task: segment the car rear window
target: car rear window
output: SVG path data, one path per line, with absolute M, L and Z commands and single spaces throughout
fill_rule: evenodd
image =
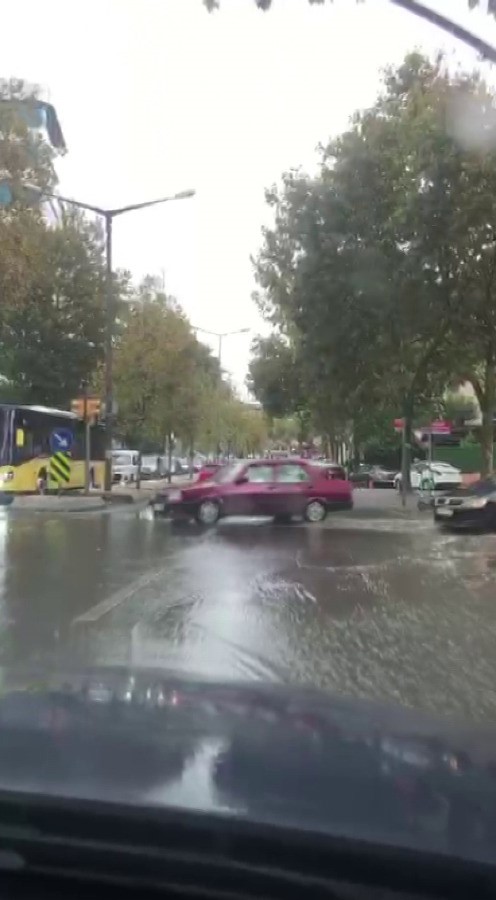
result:
M 346 480 L 346 473 L 343 467 L 337 466 L 332 466 L 327 468 L 327 478 L 330 480 L 334 480 L 339 479 Z

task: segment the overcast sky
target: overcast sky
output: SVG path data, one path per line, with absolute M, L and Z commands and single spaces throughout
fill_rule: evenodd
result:
M 315 168 L 317 144 L 343 129 L 355 109 L 372 103 L 378 88 L 381 66 L 400 62 L 405 53 L 416 47 L 430 53 L 441 47 L 468 68 L 476 64 L 476 55 L 438 30 L 382 0 L 337 0 L 323 7 L 310 6 L 305 0 L 274 0 L 270 13 L 260 13 L 252 0 L 222 0 L 221 11 L 208 16 L 200 0 L 27 0 L 2 6 L 2 74 L 40 83 L 57 109 L 70 152 L 58 165 L 61 193 L 108 207 L 142 201 L 193 187 L 197 198 L 131 214 L 115 222 L 115 265 L 129 268 L 137 279 L 147 273 L 163 274 L 168 291 L 176 296 L 195 325 L 218 331 L 249 327 L 256 333 L 262 326 L 250 296 L 254 286 L 250 256 L 259 247 L 261 225 L 268 221 L 263 192 L 289 167 Z M 431 5 L 496 44 L 496 23 L 480 12 L 468 12 L 466 0 L 431 0 Z M 241 335 L 224 341 L 223 364 L 239 384 L 244 383 L 251 336 Z M 485 62 L 482 69 L 492 78 L 494 70 Z

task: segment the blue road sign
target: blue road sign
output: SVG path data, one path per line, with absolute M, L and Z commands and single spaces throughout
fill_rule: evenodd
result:
M 70 451 L 73 444 L 74 437 L 73 433 L 70 429 L 62 427 L 52 430 L 50 437 L 50 448 L 53 453 Z
M 8 206 L 12 203 L 13 197 L 11 188 L 7 182 L 3 181 L 4 182 L 0 182 L 0 206 Z

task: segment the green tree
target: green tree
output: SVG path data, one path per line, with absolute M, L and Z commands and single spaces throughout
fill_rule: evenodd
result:
M 271 418 L 295 417 L 299 424 L 299 441 L 306 440 L 310 419 L 308 391 L 304 383 L 302 361 L 298 359 L 296 347 L 290 339 L 279 334 L 275 334 L 265 338 L 257 337 L 252 344 L 247 386 L 261 404 L 267 416 Z
M 79 392 L 82 380 L 89 379 L 103 353 L 104 325 L 103 306 L 104 272 L 101 244 L 92 227 L 81 220 L 72 218 L 51 229 L 40 220 L 25 221 L 20 229 L 12 222 L 4 232 L 0 223 L 0 289 L 3 300 L 0 310 L 0 372 L 15 396 L 25 402 L 64 405 Z M 15 257 L 19 279 L 12 278 L 12 261 Z
M 123 328 L 117 344 L 115 356 L 115 388 L 119 408 L 118 426 L 122 433 L 142 445 L 153 445 L 160 449 L 171 448 L 171 435 L 182 440 L 192 452 L 195 445 L 212 426 L 218 404 L 216 396 L 220 382 L 220 371 L 218 363 L 206 348 L 195 339 L 189 323 L 176 301 L 159 289 L 156 280 L 147 277 L 139 287 L 134 298 L 130 302 L 127 314 L 123 319 Z
M 451 374 L 472 382 L 482 413 L 481 441 L 484 473 L 491 471 L 493 463 L 493 417 L 496 405 L 496 202 L 496 149 L 490 136 L 494 131 L 494 111 L 495 95 L 478 74 L 449 74 L 439 59 L 435 65 L 416 57 L 413 77 L 405 77 L 405 72 L 390 73 L 389 83 L 402 109 L 401 116 L 407 123 L 409 161 L 415 160 L 416 184 L 411 180 L 405 194 L 405 224 L 410 231 L 411 255 L 417 265 L 433 274 L 442 302 L 442 318 L 445 323 L 444 337 L 451 345 Z
M 55 189 L 54 153 L 33 115 L 38 101 L 37 92 L 18 80 L 0 81 L 0 182 L 8 185 L 13 199 L 9 205 L 0 208 L 0 289 L 2 300 L 0 311 L 0 371 L 4 396 L 21 401 L 63 405 L 79 390 L 81 380 L 89 378 L 101 355 L 103 331 L 103 269 L 101 240 L 97 231 L 78 216 L 57 216 L 29 187 Z
M 486 468 L 491 465 L 495 378 L 494 220 L 496 187 L 493 143 L 488 138 L 494 109 L 494 97 L 478 76 L 448 75 L 441 58 L 432 63 L 417 54 L 411 54 L 402 66 L 386 71 L 384 90 L 371 110 L 356 114 L 351 129 L 324 148 L 320 176 L 311 180 L 297 172 L 285 175 L 282 191 L 272 190 L 266 196 L 276 215 L 274 228 L 267 229 L 255 269 L 262 289 L 259 304 L 267 318 L 289 334 L 298 333 L 299 354 L 305 360 L 307 384 L 321 387 L 321 408 L 336 395 L 344 398 L 355 428 L 369 406 L 388 409 L 405 416 L 409 435 L 416 404 L 424 404 L 441 395 L 445 384 L 455 374 L 472 380 L 484 415 L 483 440 Z

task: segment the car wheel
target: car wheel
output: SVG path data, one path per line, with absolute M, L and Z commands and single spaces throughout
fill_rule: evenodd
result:
M 323 521 L 325 519 L 327 512 L 325 505 L 319 500 L 312 500 L 307 505 L 304 515 L 307 522 L 316 523 Z
M 196 518 L 199 523 L 203 525 L 213 525 L 219 520 L 220 512 L 218 504 L 213 501 L 205 500 L 199 506 L 196 512 Z

